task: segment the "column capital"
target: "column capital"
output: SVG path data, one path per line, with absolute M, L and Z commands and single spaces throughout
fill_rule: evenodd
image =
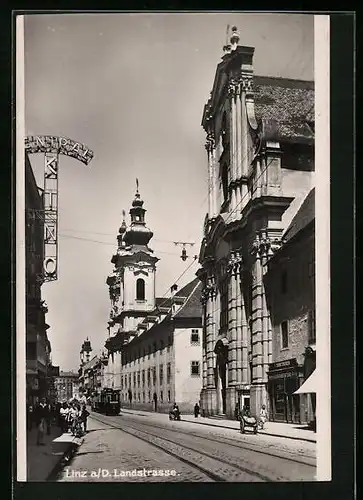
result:
M 241 72 L 240 76 L 239 77 L 239 81 L 241 92 L 243 91 L 247 93 L 252 93 L 253 91 L 253 74 L 249 73 Z
M 211 152 L 214 148 L 215 150 L 215 137 L 213 132 L 208 132 L 207 135 L 206 139 L 205 148 L 208 152 Z
M 257 234 L 255 239 L 252 244 L 251 252 L 250 253 L 259 257 L 269 257 L 273 255 L 282 245 L 283 241 L 280 237 L 270 237 L 267 232 L 267 230 L 261 231 Z
M 242 271 L 243 259 L 240 251 L 238 250 L 232 250 L 230 256 L 227 266 L 227 271 L 229 275 L 233 275 L 235 276 Z

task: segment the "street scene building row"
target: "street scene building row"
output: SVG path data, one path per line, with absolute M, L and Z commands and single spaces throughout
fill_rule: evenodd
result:
M 239 36 L 235 27 L 221 61 L 217 66 L 211 93 L 202 115 L 202 126 L 206 134 L 208 212 L 203 223 L 203 237 L 199 254 L 199 268 L 194 279 L 179 289 L 178 283 L 170 283 L 169 297 L 157 297 L 155 278 L 159 259 L 149 245 L 154 234 L 146 225 L 146 214 L 138 183 L 127 221 L 124 215 L 117 237 L 117 250 L 111 259 L 114 269 L 107 280 L 111 306 L 103 354 L 91 357 L 91 341 L 87 338 L 81 348 L 81 365 L 79 371 L 79 393 L 90 397 L 106 387 L 119 391 L 122 407 L 167 412 L 175 401 L 183 413 L 192 412 L 197 401 L 204 416 L 222 415 L 234 419 L 236 405 L 249 407 L 252 413 L 258 415 L 262 405 L 266 405 L 270 420 L 297 423 L 312 422 L 315 415 L 315 395 L 304 392 L 303 385 L 315 371 L 315 239 L 314 82 L 254 75 L 253 62 L 254 48 L 239 45 Z M 44 317 L 46 309 L 41 300 L 40 285 L 36 285 L 36 258 L 29 253 L 27 275 L 27 302 L 37 304 L 36 322 L 28 309 L 27 316 L 27 363 L 28 397 L 63 397 L 61 381 L 54 389 L 55 372 L 52 367 Z M 29 161 L 26 156 L 28 207 L 41 211 L 41 196 L 33 178 Z M 42 221 L 33 217 L 32 227 L 40 226 L 39 234 L 27 234 L 29 245 L 39 245 L 37 253 L 41 264 Z M 36 338 L 37 352 L 29 343 Z M 29 198 L 34 190 L 38 201 Z

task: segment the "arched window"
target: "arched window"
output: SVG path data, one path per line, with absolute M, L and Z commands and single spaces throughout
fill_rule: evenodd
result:
M 142 278 L 138 278 L 136 284 L 136 299 L 139 300 L 145 300 L 145 283 L 143 279 Z

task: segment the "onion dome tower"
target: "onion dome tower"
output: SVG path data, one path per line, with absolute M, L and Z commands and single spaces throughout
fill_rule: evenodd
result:
M 132 206 L 130 210 L 131 222 L 130 226 L 126 230 L 124 234 L 123 239 L 127 247 L 137 245 L 135 246 L 146 247 L 153 236 L 153 232 L 148 228 L 146 227 L 145 218 L 145 214 L 146 210 L 143 206 L 144 202 L 140 197 L 139 190 L 138 179 L 136 179 L 136 185 L 137 187 L 135 197 L 132 203 Z

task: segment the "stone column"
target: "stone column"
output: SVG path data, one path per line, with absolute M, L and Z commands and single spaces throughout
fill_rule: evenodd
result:
M 237 313 L 236 309 L 237 293 L 236 283 L 235 260 L 235 256 L 234 252 L 231 252 L 231 256 L 229 261 L 227 270 L 228 274 L 228 338 L 229 342 L 228 369 L 228 386 L 235 386 L 237 382 Z
M 253 245 L 252 252 L 254 256 L 254 261 L 252 265 L 252 339 L 251 343 L 252 357 L 252 370 L 251 393 L 251 412 L 258 414 L 261 406 L 265 390 L 263 378 L 263 323 L 262 319 L 263 299 L 262 267 L 261 260 L 261 242 L 258 235 Z
M 235 182 L 238 175 L 238 153 L 237 149 L 238 141 L 238 117 L 237 113 L 238 108 L 237 85 L 234 79 L 231 79 L 228 89 L 228 93 L 230 105 L 230 169 L 231 173 L 230 184 L 232 184 L 231 195 L 231 201 L 229 210 L 230 214 L 230 220 L 233 221 L 237 219 L 237 212 L 238 196 Z
M 207 371 L 206 376 L 206 388 L 204 393 L 206 408 L 206 415 L 213 415 L 216 411 L 216 399 L 215 376 L 215 357 L 214 348 L 216 335 L 215 334 L 215 323 L 214 314 L 216 289 L 214 276 L 209 276 L 207 285 L 205 289 L 206 293 L 206 367 Z
M 248 337 L 249 333 L 245 306 L 244 293 L 244 289 L 242 277 L 243 267 L 241 252 L 237 252 L 236 256 L 237 264 L 236 280 L 237 284 L 237 340 L 239 348 L 238 347 L 237 368 L 237 377 L 238 385 L 242 386 L 250 384 L 249 375 L 248 350 Z
M 202 296 L 202 305 L 204 322 L 203 323 L 202 349 L 202 389 L 205 389 L 207 386 L 207 359 L 206 352 L 207 354 L 206 335 L 206 326 L 207 328 L 206 321 L 207 314 L 206 310 L 207 298 L 204 290 L 203 289 Z
M 216 216 L 216 204 L 215 169 L 215 140 L 213 132 L 208 132 L 205 147 L 207 151 L 208 159 L 208 214 L 210 219 Z

